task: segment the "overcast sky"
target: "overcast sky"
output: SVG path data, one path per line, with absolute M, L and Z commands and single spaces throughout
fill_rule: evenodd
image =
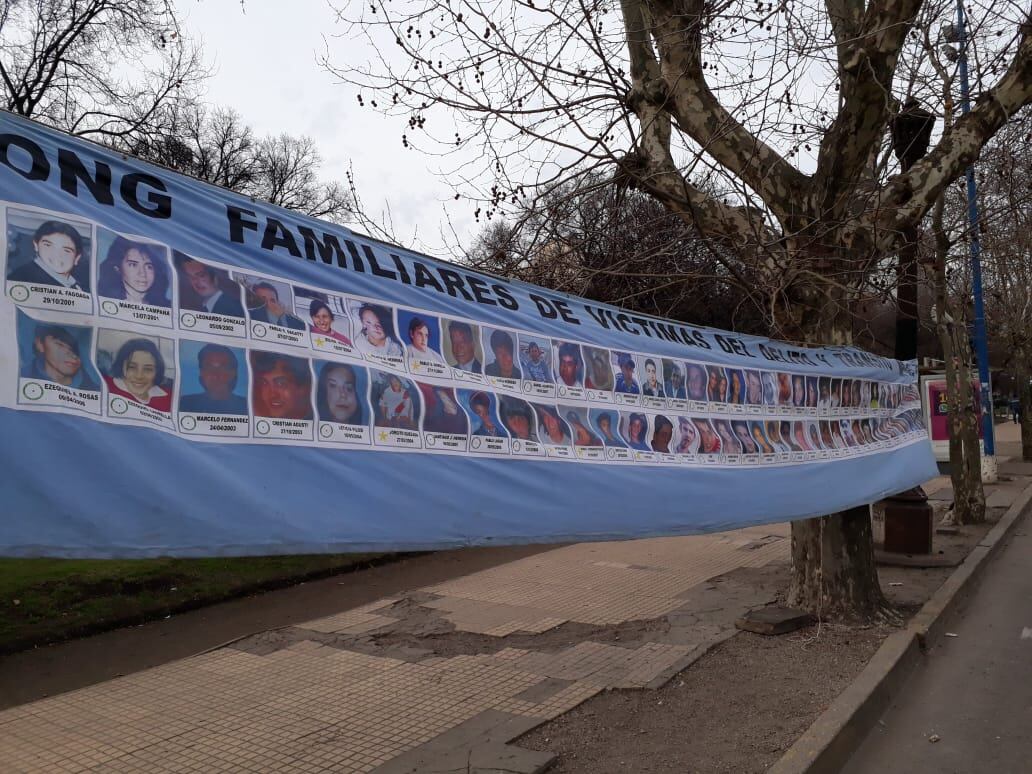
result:
M 401 146 L 402 122 L 358 107 L 353 88 L 334 83 L 334 78 L 316 61 L 328 42 L 333 62 L 339 66 L 366 58 L 357 41 L 330 37 L 343 31 L 336 26 L 333 13 L 326 0 L 247 0 L 243 7 L 233 0 L 177 0 L 190 34 L 203 41 L 206 57 L 215 70 L 207 86 L 207 101 L 236 109 L 259 135 L 281 133 L 312 136 L 324 157 L 323 178 L 344 180 L 349 162 L 353 167 L 359 190 L 369 213 L 377 215 L 389 205 L 398 241 L 446 258 L 441 230 L 447 229 L 445 210 L 466 242 L 477 231 L 467 203 L 454 201 L 445 183 L 433 173 L 441 162 Z

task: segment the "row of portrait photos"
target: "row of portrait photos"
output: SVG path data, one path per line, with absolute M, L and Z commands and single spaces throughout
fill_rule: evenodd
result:
M 467 388 L 430 384 L 393 371 L 336 360 L 313 359 L 283 352 L 55 322 L 19 310 L 17 326 L 19 357 L 18 403 L 24 406 L 78 413 L 156 427 L 187 436 L 227 439 L 254 439 L 416 449 L 431 451 L 556 457 L 581 460 L 656 462 L 715 461 L 738 463 L 795 461 L 860 454 L 894 446 L 925 434 L 919 405 L 902 406 L 893 416 L 823 418 L 703 416 L 525 399 L 474 385 Z
M 160 328 L 302 348 L 399 371 L 421 379 L 449 379 L 531 397 L 579 401 L 662 410 L 757 415 L 774 413 L 786 416 L 891 416 L 902 406 L 917 399 L 917 386 L 716 365 L 615 350 L 411 310 L 378 302 L 296 286 L 279 279 L 235 271 L 146 240 L 131 238 L 68 216 L 6 207 L 7 243 L 7 296 L 22 308 L 86 314 Z

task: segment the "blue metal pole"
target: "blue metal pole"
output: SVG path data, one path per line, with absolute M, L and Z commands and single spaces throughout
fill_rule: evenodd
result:
M 984 312 L 981 266 L 980 261 L 979 216 L 977 201 L 977 191 L 973 166 L 968 166 L 966 172 L 969 236 L 974 303 L 974 334 L 975 352 L 978 365 L 983 416 L 984 451 L 987 456 L 994 456 L 995 450 L 994 421 L 990 390 L 990 374 Z M 968 71 L 966 53 L 966 39 L 965 18 L 962 0 L 957 0 L 959 71 L 961 83 L 961 108 L 963 115 L 970 112 Z

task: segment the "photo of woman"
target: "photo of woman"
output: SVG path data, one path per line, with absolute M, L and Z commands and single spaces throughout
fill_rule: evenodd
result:
M 576 407 L 560 406 L 561 411 L 573 433 L 573 445 L 579 447 L 600 447 L 604 444 L 589 428 L 583 418 L 583 414 L 584 410 Z
M 784 406 L 792 405 L 793 392 L 791 375 L 783 372 L 776 373 L 777 385 L 777 405 Z
M 763 391 L 761 378 L 759 372 L 754 370 L 749 370 L 745 372 L 746 388 L 746 403 L 753 405 L 762 405 L 763 401 Z
M 336 317 L 326 301 L 314 298 L 309 304 L 309 314 L 311 321 L 310 332 L 333 339 L 351 348 L 352 342 L 348 336 L 335 329 Z
M 707 366 L 707 397 L 709 402 L 720 403 L 726 402 L 727 394 L 727 378 L 723 368 L 718 366 Z
M 731 427 L 735 437 L 742 449 L 742 453 L 747 455 L 759 453 L 759 448 L 754 440 L 747 422 L 743 420 L 731 421 Z
M 736 437 L 729 420 L 713 420 L 712 424 L 721 442 L 722 447 L 725 454 L 730 454 L 737 455 L 742 453 L 742 444 Z
M 788 449 L 781 449 L 784 451 L 798 452 L 806 450 L 800 444 L 795 436 L 792 423 L 788 421 L 782 421 L 778 424 L 779 434 L 779 440 L 782 446 L 788 445 Z M 768 433 L 769 438 L 771 433 Z
M 770 440 L 766 437 L 762 422 L 755 421 L 750 423 L 750 430 L 752 437 L 756 444 L 761 454 L 771 454 L 775 453 L 775 449 Z
M 134 338 L 124 342 L 119 348 L 109 371 L 103 378 L 110 393 L 163 412 L 171 412 L 172 384 L 166 381 L 166 363 L 156 343 L 148 338 Z
M 367 423 L 365 408 L 365 392 L 364 385 L 366 377 L 365 369 L 346 364 L 326 363 L 322 365 L 317 384 L 316 403 L 319 420 L 354 425 L 363 425 Z M 361 373 L 361 384 L 358 378 Z
M 794 407 L 801 408 L 806 406 L 806 384 L 804 376 L 797 374 L 792 376 L 792 404 Z
M 692 421 L 699 433 L 699 453 L 708 454 L 719 454 L 722 449 L 721 437 L 708 420 L 700 418 L 693 418 Z M 728 453 L 734 453 L 729 451 L 725 450 Z
M 532 404 L 537 412 L 541 431 L 541 439 L 543 443 L 555 445 L 570 445 L 571 441 L 568 429 L 554 407 L 540 404 Z
M 169 272 L 165 256 L 165 248 L 149 243 L 132 241 L 118 235 L 107 250 L 106 257 L 98 268 L 98 293 L 103 297 L 135 303 L 168 308 L 171 303 L 169 295 Z
M 807 436 L 807 432 L 806 425 L 802 422 L 797 421 L 792 423 L 792 435 L 795 445 L 802 451 L 810 451 L 814 450 L 811 445 L 811 441 Z
M 764 371 L 760 373 L 763 393 L 762 403 L 767 406 L 775 406 L 777 401 L 777 393 L 778 393 L 776 376 L 774 372 Z
M 650 447 L 647 442 L 646 438 L 648 430 L 648 422 L 645 414 L 636 412 L 627 415 L 626 428 L 626 437 L 630 448 L 641 451 L 651 451 Z
M 819 377 L 818 386 L 818 401 L 817 406 L 820 411 L 826 411 L 831 408 L 831 381 L 829 377 Z
M 465 413 L 461 408 L 452 388 L 421 383 L 417 383 L 424 400 L 424 415 L 423 430 L 429 432 L 458 435 L 466 435 L 469 430 L 469 422 Z
M 774 420 L 767 420 L 763 425 L 768 440 L 774 451 L 782 453 L 792 451 L 786 440 L 783 440 L 781 433 L 781 422 Z M 783 423 L 787 426 L 787 422 Z
M 403 357 L 402 347 L 394 337 L 394 332 L 391 311 L 386 307 L 376 304 L 365 303 L 358 306 L 356 315 L 361 329 L 356 337 L 356 348 L 364 354 L 375 354 L 387 357 L 399 358 Z
M 818 377 L 806 377 L 806 406 L 810 408 L 818 408 Z
M 743 372 L 736 369 L 728 369 L 729 376 L 730 392 L 728 403 L 737 405 L 744 404 L 745 400 L 745 382 Z

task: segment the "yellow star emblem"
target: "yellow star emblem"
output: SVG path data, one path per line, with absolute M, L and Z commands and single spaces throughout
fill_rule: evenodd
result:
M 379 436 L 379 440 L 384 441 L 388 440 L 389 434 L 385 431 L 380 431 Z
M 316 345 L 320 347 L 322 347 L 325 343 L 325 339 L 321 337 L 317 337 L 316 340 Z
M 421 361 L 415 360 L 411 364 L 413 371 L 417 371 L 424 366 Z

